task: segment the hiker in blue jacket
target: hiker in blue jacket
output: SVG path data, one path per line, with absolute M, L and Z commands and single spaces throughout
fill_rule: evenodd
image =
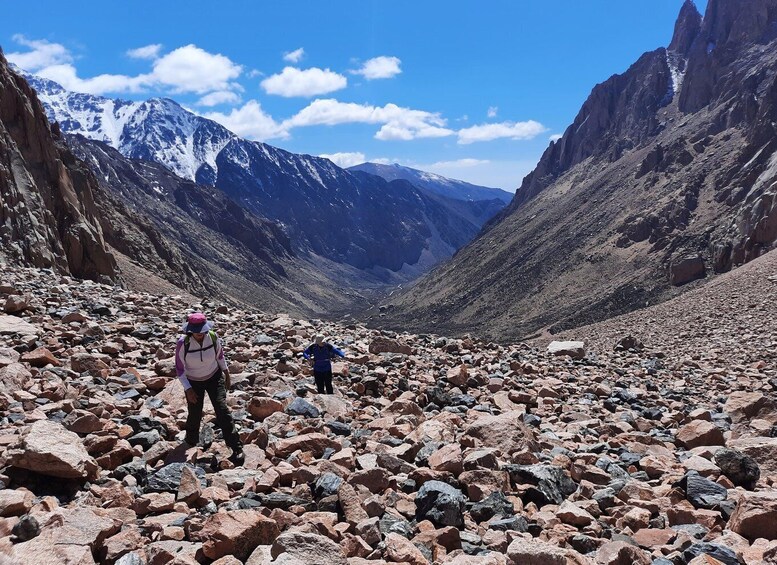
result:
M 345 359 L 345 353 L 341 350 L 326 342 L 323 335 L 319 334 L 315 336 L 315 342 L 306 348 L 303 353 L 304 358 L 310 360 L 312 356 L 313 364 L 313 371 L 318 393 L 322 393 L 333 394 L 332 377 L 332 370 L 331 359 L 336 355 Z

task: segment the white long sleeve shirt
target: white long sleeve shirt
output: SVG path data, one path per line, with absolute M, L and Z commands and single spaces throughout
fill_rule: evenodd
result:
M 217 337 L 214 345 L 210 333 L 206 333 L 202 344 L 198 343 L 193 337 L 189 337 L 189 347 L 187 353 L 185 346 L 185 337 L 181 337 L 177 342 L 175 359 L 177 375 L 186 390 L 192 387 L 190 381 L 205 381 L 212 377 L 219 369 L 223 371 L 227 370 L 221 339 Z

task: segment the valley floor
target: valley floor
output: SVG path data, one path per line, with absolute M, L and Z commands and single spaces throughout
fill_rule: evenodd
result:
M 768 563 L 777 559 L 777 423 L 774 320 L 775 258 L 772 253 L 677 300 L 568 334 L 588 340 L 589 352 L 583 360 L 550 355 L 541 347 L 389 332 L 239 309 L 213 302 L 199 306 L 190 296 L 136 292 L 30 269 L 4 268 L 0 288 L 6 313 L 0 317 L 0 551 L 13 563 L 109 564 L 168 563 L 272 564 L 325 562 L 340 565 L 395 563 L 455 565 L 715 563 Z M 180 442 L 187 409 L 181 385 L 174 375 L 173 348 L 183 315 L 192 308 L 205 308 L 225 340 L 233 384 L 228 401 L 245 445 L 246 463 L 234 469 L 209 411 L 199 446 L 187 450 Z M 347 362 L 335 364 L 335 395 L 318 395 L 301 352 L 320 331 L 348 354 Z M 613 352 L 613 344 L 630 333 L 640 338 L 646 347 Z

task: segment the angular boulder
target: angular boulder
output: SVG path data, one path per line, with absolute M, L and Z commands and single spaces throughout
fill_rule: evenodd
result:
M 777 540 L 777 493 L 769 490 L 764 492 L 748 492 L 741 495 L 735 510 L 729 519 L 727 528 L 752 541 L 758 538 L 764 538 L 768 540 Z
M 509 411 L 497 416 L 487 415 L 481 416 L 466 428 L 464 434 L 479 439 L 480 446 L 498 449 L 505 455 L 521 450 L 539 451 L 539 445 L 536 440 L 536 436 L 532 429 L 525 425 L 523 421 L 523 412 L 517 411 Z
M 34 423 L 21 435 L 20 440 L 16 447 L 7 452 L 8 462 L 13 466 L 34 471 L 43 475 L 68 479 L 91 479 L 96 478 L 98 471 L 97 463 L 88 453 L 78 435 L 64 428 L 61 424 L 46 420 L 42 420 Z
M 323 535 L 297 531 L 286 531 L 273 541 L 270 554 L 278 562 L 293 564 L 307 564 L 348 565 L 348 561 L 340 546 L 336 543 Z M 290 560 L 278 559 L 280 555 Z
M 225 512 L 219 512 L 209 517 L 205 522 L 202 529 L 192 535 L 192 539 L 203 542 L 203 553 L 207 557 L 214 560 L 227 555 L 231 555 L 244 562 L 253 552 L 257 546 L 270 544 L 279 536 L 280 530 L 276 521 L 266 517 L 260 513 L 252 510 L 234 510 Z
M 416 517 L 419 521 L 426 519 L 439 526 L 453 526 L 461 528 L 465 524 L 463 515 L 466 503 L 466 498 L 460 490 L 440 481 L 433 480 L 425 483 L 418 492 L 415 499 L 416 511 Z
M 669 270 L 669 275 L 670 283 L 674 286 L 679 286 L 704 277 L 706 272 L 704 261 L 701 257 L 687 257 L 679 260 L 671 264 Z
M 574 359 L 580 359 L 584 358 L 586 354 L 585 345 L 584 341 L 552 341 L 547 348 L 547 353 L 556 356 L 569 356 Z
M 312 452 L 315 457 L 321 457 L 327 448 L 338 450 L 340 449 L 340 444 L 332 439 L 321 433 L 315 432 L 278 440 L 273 446 L 276 456 L 283 458 L 287 457 L 298 450 Z

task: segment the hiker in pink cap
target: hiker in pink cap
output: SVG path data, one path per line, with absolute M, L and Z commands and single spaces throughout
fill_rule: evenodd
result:
M 244 461 L 242 444 L 233 424 L 226 402 L 226 391 L 230 386 L 230 377 L 221 341 L 212 329 L 213 325 L 201 311 L 190 314 L 182 327 L 184 335 L 177 342 L 175 359 L 177 375 L 184 388 L 188 405 L 188 415 L 186 425 L 186 443 L 193 447 L 199 442 L 200 428 L 205 394 L 208 394 L 216 415 L 216 424 L 222 431 L 225 442 L 232 450 L 231 461 L 236 465 L 242 465 Z

